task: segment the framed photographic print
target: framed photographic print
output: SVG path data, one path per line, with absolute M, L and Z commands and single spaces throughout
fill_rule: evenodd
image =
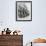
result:
M 16 21 L 32 21 L 32 1 L 16 1 Z
M 46 46 L 46 43 L 32 43 L 32 46 Z

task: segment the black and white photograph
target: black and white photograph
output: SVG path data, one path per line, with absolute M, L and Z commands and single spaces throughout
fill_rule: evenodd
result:
M 32 1 L 16 1 L 16 21 L 32 21 Z

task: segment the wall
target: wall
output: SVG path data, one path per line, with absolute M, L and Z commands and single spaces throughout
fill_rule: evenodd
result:
M 16 8 L 15 5 L 15 0 L 0 0 L 0 27 L 1 29 L 0 30 L 3 28 L 9 27 L 13 32 L 13 28 L 15 30 L 16 29 L 20 29 L 23 33 L 23 37 L 24 39 L 23 40 L 24 44 L 28 42 L 26 41 L 31 41 L 33 39 L 37 37 L 46 37 L 46 0 L 32 0 L 32 21 L 30 22 L 16 22 L 15 18 L 16 19 L 15 15 L 16 17 L 15 13 L 16 15 L 15 8 Z

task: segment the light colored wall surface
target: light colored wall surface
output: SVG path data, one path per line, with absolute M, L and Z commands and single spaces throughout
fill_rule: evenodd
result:
M 20 29 L 23 33 L 23 38 L 24 44 L 28 41 L 30 41 L 35 38 L 38 37 L 46 37 L 46 0 L 32 0 L 32 21 L 30 22 L 16 22 L 15 18 L 16 19 L 15 15 L 16 17 L 15 13 L 16 15 L 15 8 L 16 10 L 15 4 L 15 0 L 0 0 L 0 27 L 5 28 L 8 27 L 13 30 L 14 29 Z M 2 26 L 1 24 L 2 22 Z M 0 28 L 0 29 L 1 29 L 2 28 Z

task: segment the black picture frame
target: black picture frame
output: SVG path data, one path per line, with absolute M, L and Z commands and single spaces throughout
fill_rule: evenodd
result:
M 32 21 L 32 1 L 16 1 L 16 21 L 27 21 Z M 26 3 L 24 4 L 29 3 L 30 3 L 30 12 L 31 10 L 30 19 L 29 20 L 25 18 L 26 19 L 24 20 L 23 20 L 24 18 L 22 19 L 23 18 L 19 19 L 18 19 L 17 15 L 18 17 L 17 13 L 18 14 L 17 8 L 18 8 L 17 4 L 20 3 Z

